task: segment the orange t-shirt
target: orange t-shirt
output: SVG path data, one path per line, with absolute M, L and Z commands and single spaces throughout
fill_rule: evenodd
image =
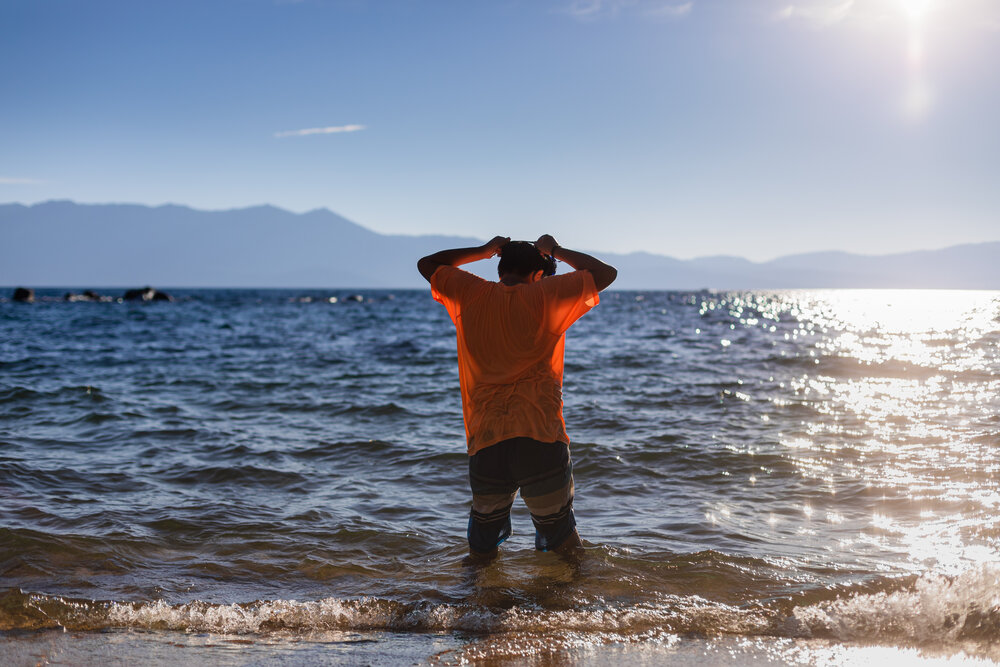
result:
M 569 442 L 562 413 L 562 386 L 565 330 L 600 301 L 599 296 L 590 271 L 578 271 L 545 278 L 533 283 L 510 286 L 489 281 L 452 266 L 441 266 L 432 274 L 431 285 L 434 299 L 445 305 L 456 327 L 460 383 L 469 455 L 498 442 L 515 437 L 528 437 L 543 442 Z

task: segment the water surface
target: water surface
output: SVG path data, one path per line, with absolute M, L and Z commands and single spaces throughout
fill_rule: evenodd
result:
M 578 564 L 534 552 L 531 522 L 520 500 L 515 504 L 514 531 L 499 560 L 482 571 L 463 565 L 469 497 L 453 328 L 443 308 L 424 291 L 367 291 L 359 303 L 340 291 L 178 290 L 176 303 L 68 303 L 54 290 L 33 304 L 0 304 L 0 629 L 63 627 L 73 630 L 145 629 L 224 633 L 255 637 L 323 632 L 438 633 L 465 639 L 495 657 L 533 655 L 549 646 L 665 642 L 680 635 L 814 639 L 969 654 L 997 660 L 1000 635 L 1000 293 L 946 291 L 611 292 L 568 333 L 564 394 L 576 474 L 578 524 L 588 548 Z

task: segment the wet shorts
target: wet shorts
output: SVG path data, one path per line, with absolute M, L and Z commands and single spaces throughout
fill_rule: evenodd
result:
M 560 545 L 572 532 L 576 525 L 572 507 L 574 492 L 571 460 L 568 445 L 562 442 L 544 443 L 523 436 L 499 442 L 481 450 L 469 458 L 469 475 L 473 499 L 468 528 L 468 539 L 471 550 L 482 552 L 490 552 L 511 535 L 510 511 L 518 488 L 530 512 L 536 530 L 535 549 L 547 551 Z

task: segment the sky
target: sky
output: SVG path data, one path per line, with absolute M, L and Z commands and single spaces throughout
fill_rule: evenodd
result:
M 325 207 L 379 233 L 531 238 L 551 232 L 564 247 L 613 252 L 645 251 L 682 258 L 732 254 L 760 261 L 795 253 L 831 249 L 877 255 L 1000 239 L 1000 2 L 995 0 L 399 0 L 0 0 L 0 201 L 29 204 L 57 198 L 94 203 L 181 204 L 204 210 L 270 204 L 298 212 Z

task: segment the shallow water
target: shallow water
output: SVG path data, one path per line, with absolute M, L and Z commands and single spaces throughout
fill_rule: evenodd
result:
M 483 570 L 464 566 L 468 488 L 452 324 L 425 291 L 366 291 L 360 304 L 335 291 L 193 290 L 176 292 L 177 303 L 64 303 L 54 291 L 34 305 L 0 303 L 0 592 L 0 629 L 141 630 L 304 637 L 317 632 L 429 633 L 465 638 L 498 660 L 556 646 L 642 645 L 679 635 L 775 640 L 813 638 L 846 646 L 860 643 L 1000 659 L 1000 326 L 1000 293 L 946 291 L 610 292 L 567 335 L 565 402 L 577 484 L 576 518 L 588 549 L 577 564 L 533 552 L 530 518 L 519 502 L 502 558 Z

